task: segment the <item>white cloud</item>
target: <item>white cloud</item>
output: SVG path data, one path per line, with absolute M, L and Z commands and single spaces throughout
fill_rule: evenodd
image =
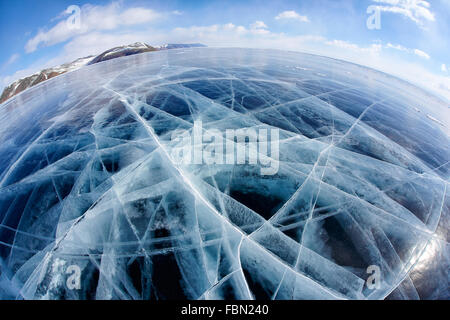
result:
M 386 46 L 386 48 L 393 49 L 405 52 L 410 52 L 410 49 L 407 48 L 401 45 L 395 44 L 397 45 L 391 44 L 393 43 L 388 43 Z
M 372 55 L 376 54 L 375 55 L 380 53 L 382 49 L 382 45 L 378 44 L 373 44 L 367 47 L 362 47 L 356 44 L 347 41 L 339 40 L 332 40 L 330 41 L 326 41 L 325 44 L 329 46 L 332 46 L 336 48 L 339 48 L 358 53 L 368 53 Z
M 268 26 L 262 21 L 256 21 L 248 26 L 248 27 L 231 23 L 221 25 L 217 24 L 208 26 L 202 26 L 180 27 L 174 29 L 171 33 L 165 34 L 166 40 L 170 38 L 172 42 L 201 42 L 209 45 L 226 47 L 227 46 L 234 46 L 238 43 L 244 47 L 249 45 L 258 39 L 267 39 L 272 38 L 273 33 L 268 30 Z
M 266 29 L 268 28 L 266 24 L 262 21 L 255 21 L 254 23 L 250 25 L 250 28 L 253 29 Z
M 287 19 L 297 20 L 301 22 L 309 22 L 309 20 L 307 16 L 303 16 L 292 10 L 288 11 L 286 11 L 282 12 L 275 17 L 276 20 Z
M 0 69 L 3 69 L 14 63 L 20 56 L 20 55 L 16 53 L 12 55 L 11 55 L 9 59 L 2 65 Z
M 410 49 L 405 47 L 401 45 L 395 45 L 391 43 L 388 43 L 385 47 L 389 49 L 393 49 L 407 53 L 412 54 L 414 54 L 420 57 L 428 60 L 431 58 L 429 54 L 421 50 L 417 49 Z
M 413 53 L 414 51 L 414 55 L 415 54 L 420 57 L 428 60 L 429 58 L 430 60 L 430 56 L 427 53 L 423 51 L 418 49 L 414 49 Z
M 62 20 L 49 30 L 40 30 L 37 35 L 28 41 L 25 47 L 27 53 L 35 51 L 40 45 L 49 46 L 66 41 L 78 35 L 84 34 L 95 31 L 106 30 L 112 30 L 123 27 L 136 25 L 153 21 L 160 17 L 160 14 L 150 9 L 139 7 L 134 7 L 123 10 L 118 2 L 114 2 L 108 5 L 102 6 L 84 5 L 81 9 L 81 19 L 80 28 L 71 28 L 66 22 L 66 20 Z
M 238 34 L 242 34 L 248 32 L 248 30 L 243 26 L 237 26 L 232 23 L 228 23 L 222 26 L 222 27 L 224 31 L 232 31 L 237 33 Z M 182 32 L 186 29 L 184 28 L 178 28 L 174 30 L 177 30 Z M 220 27 L 216 25 L 215 28 L 215 32 Z M 195 29 L 192 30 L 195 31 Z
M 259 23 L 253 23 L 248 27 L 231 23 L 222 25 L 200 26 L 194 26 L 183 28 L 176 28 L 171 32 L 162 35 L 163 41 L 180 42 L 200 42 L 209 46 L 224 47 L 238 47 L 261 48 L 276 48 L 284 50 L 298 50 L 303 44 L 324 41 L 323 37 L 312 35 L 291 36 L 281 33 L 273 33 L 267 27 L 263 28 L 263 24 Z M 305 46 L 302 51 L 309 51 Z
M 446 64 L 442 64 L 441 67 L 441 71 L 444 72 L 448 72 L 448 70 Z
M 420 0 L 372 0 L 372 1 L 381 4 L 376 6 L 380 11 L 384 12 L 388 12 L 402 15 L 407 18 L 413 21 L 417 24 L 421 26 L 423 25 L 424 21 L 435 21 L 434 13 L 432 13 L 430 9 L 431 5 L 428 1 Z
M 250 25 L 250 32 L 258 34 L 267 34 L 269 33 L 267 25 L 262 21 L 256 21 Z

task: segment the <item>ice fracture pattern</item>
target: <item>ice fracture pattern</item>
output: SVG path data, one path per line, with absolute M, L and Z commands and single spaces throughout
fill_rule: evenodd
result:
M 197 48 L 140 54 L 100 63 L 51 79 L 16 96 L 0 106 L 0 299 L 449 299 L 449 249 L 448 238 L 450 206 L 448 104 L 407 83 L 377 71 L 336 60 L 306 54 L 258 50 Z M 198 119 L 206 129 L 279 129 L 279 171 L 274 175 L 261 175 L 257 164 L 182 164 L 174 162 L 170 152 L 180 145 L 170 137 L 175 129 L 191 130 Z M 376 286 L 368 286 L 369 266 L 377 266 L 381 272 Z M 69 285 L 76 275 L 80 281 Z

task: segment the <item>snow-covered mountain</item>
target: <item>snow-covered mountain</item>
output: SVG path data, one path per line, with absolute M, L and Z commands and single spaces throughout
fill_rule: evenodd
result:
M 5 88 L 0 98 L 0 103 L 2 103 L 21 92 L 39 83 L 64 73 L 76 70 L 86 65 L 89 65 L 123 56 L 127 56 L 145 52 L 173 49 L 199 47 L 205 47 L 205 45 L 199 44 L 167 44 L 162 46 L 154 47 L 144 43 L 136 42 L 136 43 L 128 45 L 116 47 L 108 50 L 96 56 L 93 55 L 78 59 L 69 63 L 66 63 L 55 67 L 44 69 L 30 76 L 17 80 Z
M 64 73 L 72 71 L 78 69 L 86 64 L 94 58 L 94 56 L 89 56 L 82 58 L 80 58 L 72 62 L 63 64 L 55 67 L 44 69 L 32 75 L 15 81 L 7 87 L 4 90 L 0 98 L 0 103 L 2 103 L 8 99 L 21 92 L 39 83 Z
M 104 61 L 110 60 L 118 57 L 132 55 L 145 52 L 158 51 L 158 49 L 141 42 L 137 42 L 130 45 L 121 46 L 110 49 L 102 53 L 93 59 L 88 63 L 89 65 Z

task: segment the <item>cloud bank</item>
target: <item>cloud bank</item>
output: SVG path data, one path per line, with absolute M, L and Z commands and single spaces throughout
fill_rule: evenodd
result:
M 288 11 L 286 11 L 282 12 L 275 17 L 276 20 L 296 20 L 300 22 L 309 22 L 309 18 L 307 16 L 301 15 L 296 12 L 292 10 Z
M 428 1 L 420 0 L 373 0 L 372 1 L 381 4 L 376 6 L 380 11 L 384 12 L 388 12 L 401 15 L 411 20 L 422 27 L 425 21 L 435 21 L 435 15 L 431 12 L 430 8 L 430 4 Z
M 34 52 L 40 46 L 49 46 L 64 42 L 78 35 L 86 34 L 90 32 L 109 30 L 114 30 L 120 27 L 137 25 L 151 22 L 159 18 L 160 14 L 150 9 L 141 7 L 134 7 L 124 10 L 119 3 L 115 2 L 105 6 L 85 5 L 81 7 L 79 28 L 75 28 L 70 26 L 65 19 L 62 20 L 49 30 L 41 30 L 32 38 L 26 44 L 25 49 L 27 53 Z M 59 17 L 67 19 L 68 13 L 64 12 Z

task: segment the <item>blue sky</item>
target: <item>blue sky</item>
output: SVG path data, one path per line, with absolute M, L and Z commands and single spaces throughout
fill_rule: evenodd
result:
M 169 0 L 159 1 L 132 0 L 126 1 L 22 0 L 10 1 L 0 0 L 0 39 L 2 46 L 0 53 L 0 89 L 19 78 L 29 75 L 44 68 L 68 62 L 80 57 L 98 53 L 115 46 L 139 41 L 154 44 L 200 42 L 210 46 L 274 48 L 320 54 L 369 66 L 395 75 L 422 86 L 450 99 L 450 0 L 335 0 L 253 1 L 173 1 Z M 73 4 L 81 8 L 80 29 L 68 28 L 66 20 L 71 16 L 64 11 Z M 380 15 L 380 29 L 369 29 L 366 23 L 371 14 L 366 13 L 369 6 L 373 6 Z

